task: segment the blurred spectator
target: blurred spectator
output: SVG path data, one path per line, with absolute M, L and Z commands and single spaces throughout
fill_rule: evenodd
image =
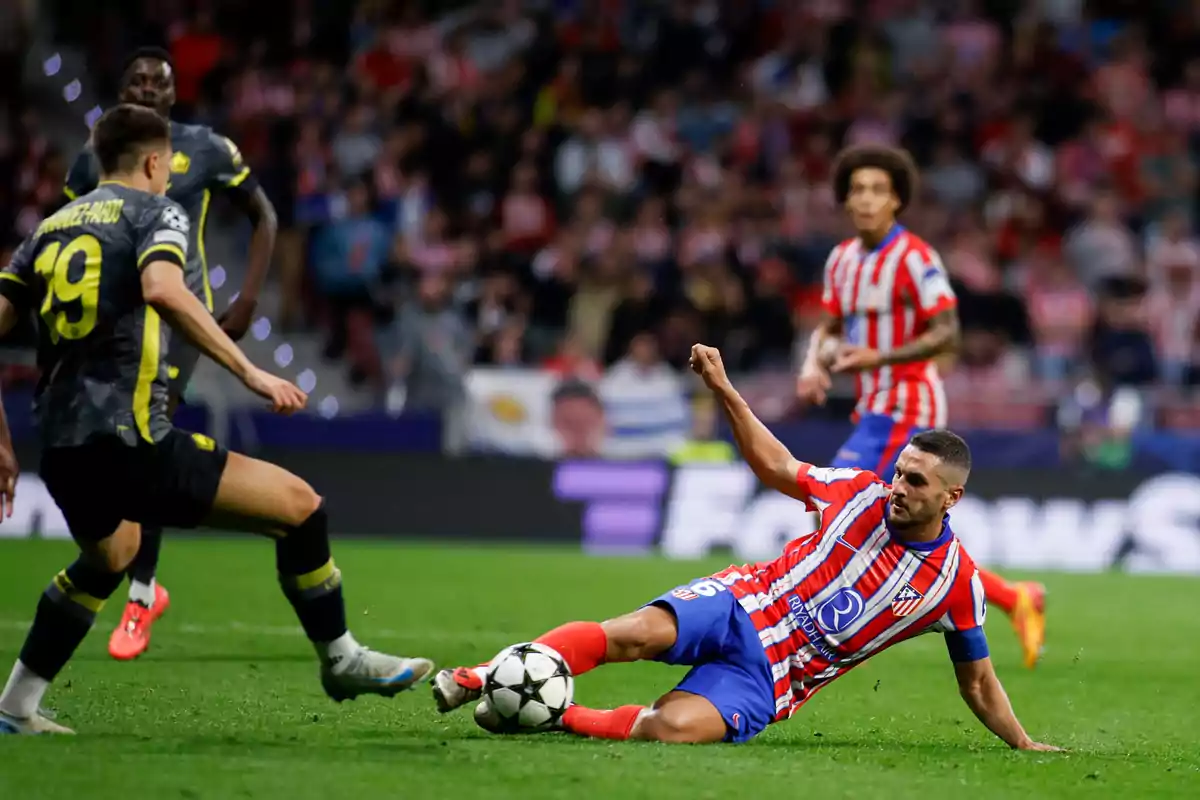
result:
M 627 355 L 615 363 L 606 373 L 600 384 L 600 393 L 609 427 L 606 456 L 619 458 L 648 458 L 671 451 L 685 441 L 689 428 L 689 416 L 680 376 L 663 360 L 655 336 L 647 331 L 633 336 Z
M 375 308 L 372 292 L 381 279 L 390 249 L 390 238 L 386 226 L 371 214 L 370 190 L 364 182 L 353 182 L 346 190 L 344 216 L 322 229 L 313 243 L 313 265 L 318 287 L 328 304 L 331 315 L 331 332 L 325 355 L 332 359 L 340 358 L 345 353 L 348 317 L 355 310 L 367 310 Z
M 387 359 L 386 373 L 389 384 L 388 406 L 396 410 L 403 408 L 425 410 L 451 409 L 463 401 L 465 396 L 465 374 L 471 362 L 474 346 L 471 330 L 461 316 L 450 304 L 450 287 L 448 279 L 439 273 L 427 273 L 418 279 L 416 297 L 405 304 L 398 315 L 397 321 L 386 334 L 387 341 L 383 350 Z
M 1135 238 L 1120 216 L 1119 199 L 1115 192 L 1102 188 L 1094 197 L 1089 215 L 1077 226 L 1068 232 L 1064 245 L 1064 249 L 1074 268 L 1095 291 L 1106 278 L 1127 278 L 1136 274 L 1139 268 Z

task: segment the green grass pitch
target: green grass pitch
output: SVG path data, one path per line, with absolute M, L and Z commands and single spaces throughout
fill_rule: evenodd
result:
M 425 687 L 390 701 L 366 697 L 340 706 L 326 700 L 319 689 L 314 658 L 276 587 L 271 547 L 266 542 L 177 538 L 165 542 L 161 578 L 172 593 L 173 608 L 156 627 L 152 649 L 136 663 L 117 664 L 105 655 L 107 637 L 122 608 L 123 589 L 46 700 L 80 736 L 0 739 L 0 799 L 21 800 L 48 798 L 411 798 L 717 798 L 767 796 L 811 798 L 1200 797 L 1200 580 L 1119 575 L 1050 575 L 1049 647 L 1037 672 L 1023 671 L 1006 618 L 995 612 L 988 624 L 994 659 L 1022 720 L 1035 737 L 1073 749 L 1064 756 L 1013 753 L 983 730 L 958 698 L 942 641 L 933 635 L 894 649 L 836 683 L 788 723 L 776 725 L 749 745 L 696 747 L 583 741 L 561 734 L 501 738 L 476 729 L 467 711 L 440 717 Z M 476 662 L 561 622 L 615 616 L 691 577 L 707 574 L 728 560 L 685 563 L 653 559 L 596 559 L 565 550 L 415 546 L 346 540 L 335 551 L 345 577 L 351 625 L 361 641 L 389 651 L 429 655 L 444 665 Z M 69 542 L 0 541 L 5 582 L 0 591 L 0 655 L 5 676 L 41 589 L 74 555 Z M 603 667 L 577 681 L 576 699 L 598 707 L 651 701 L 683 674 L 682 669 L 643 664 Z

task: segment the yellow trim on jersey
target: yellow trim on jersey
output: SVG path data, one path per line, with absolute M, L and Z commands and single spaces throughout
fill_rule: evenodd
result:
M 106 179 L 98 182 L 98 186 L 111 184 L 116 185 L 122 186 L 128 188 L 135 188 L 130 184 L 123 181 L 112 179 Z
M 158 313 L 148 304 L 145 309 L 141 355 L 133 400 L 133 408 L 136 427 L 140 435 L 148 442 L 153 442 L 150 427 L 150 406 L 152 399 L 152 383 L 158 376 L 161 353 L 160 326 L 161 322 Z
M 12 273 L 0 272 L 0 279 L 12 281 L 17 283 L 23 286 L 27 286 L 27 282 L 15 274 Z
M 77 194 L 68 186 L 63 185 L 63 193 L 68 199 L 72 201 L 77 199 Z
M 227 187 L 234 188 L 242 184 L 250 175 L 250 167 L 245 167 L 227 183 Z
M 206 224 L 211 196 L 210 190 L 204 189 L 202 197 L 202 202 L 197 234 L 197 242 L 201 263 L 205 304 L 210 313 L 215 309 L 210 281 L 205 243 Z
M 186 258 L 182 249 L 176 245 L 165 243 L 155 244 L 143 252 L 139 259 L 138 264 L 139 269 L 143 267 L 155 254 L 162 253 L 168 253 L 177 257 L 182 268 L 186 263 Z

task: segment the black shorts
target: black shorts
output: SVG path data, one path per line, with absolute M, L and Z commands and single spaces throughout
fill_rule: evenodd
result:
M 82 446 L 49 448 L 43 454 L 39 472 L 49 492 L 63 513 L 73 537 L 82 542 L 94 542 L 110 536 L 124 519 L 151 526 L 193 528 L 202 523 L 211 511 L 229 453 L 209 437 L 173 429 L 157 444 L 144 443 L 130 447 L 114 437 L 94 440 Z

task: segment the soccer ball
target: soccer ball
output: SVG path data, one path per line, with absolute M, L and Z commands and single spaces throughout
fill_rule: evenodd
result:
M 537 643 L 521 643 L 504 649 L 490 662 L 484 682 L 483 695 L 490 707 L 489 726 L 505 732 L 546 730 L 559 720 L 573 699 L 573 679 L 569 668 L 560 654 L 548 646 Z

